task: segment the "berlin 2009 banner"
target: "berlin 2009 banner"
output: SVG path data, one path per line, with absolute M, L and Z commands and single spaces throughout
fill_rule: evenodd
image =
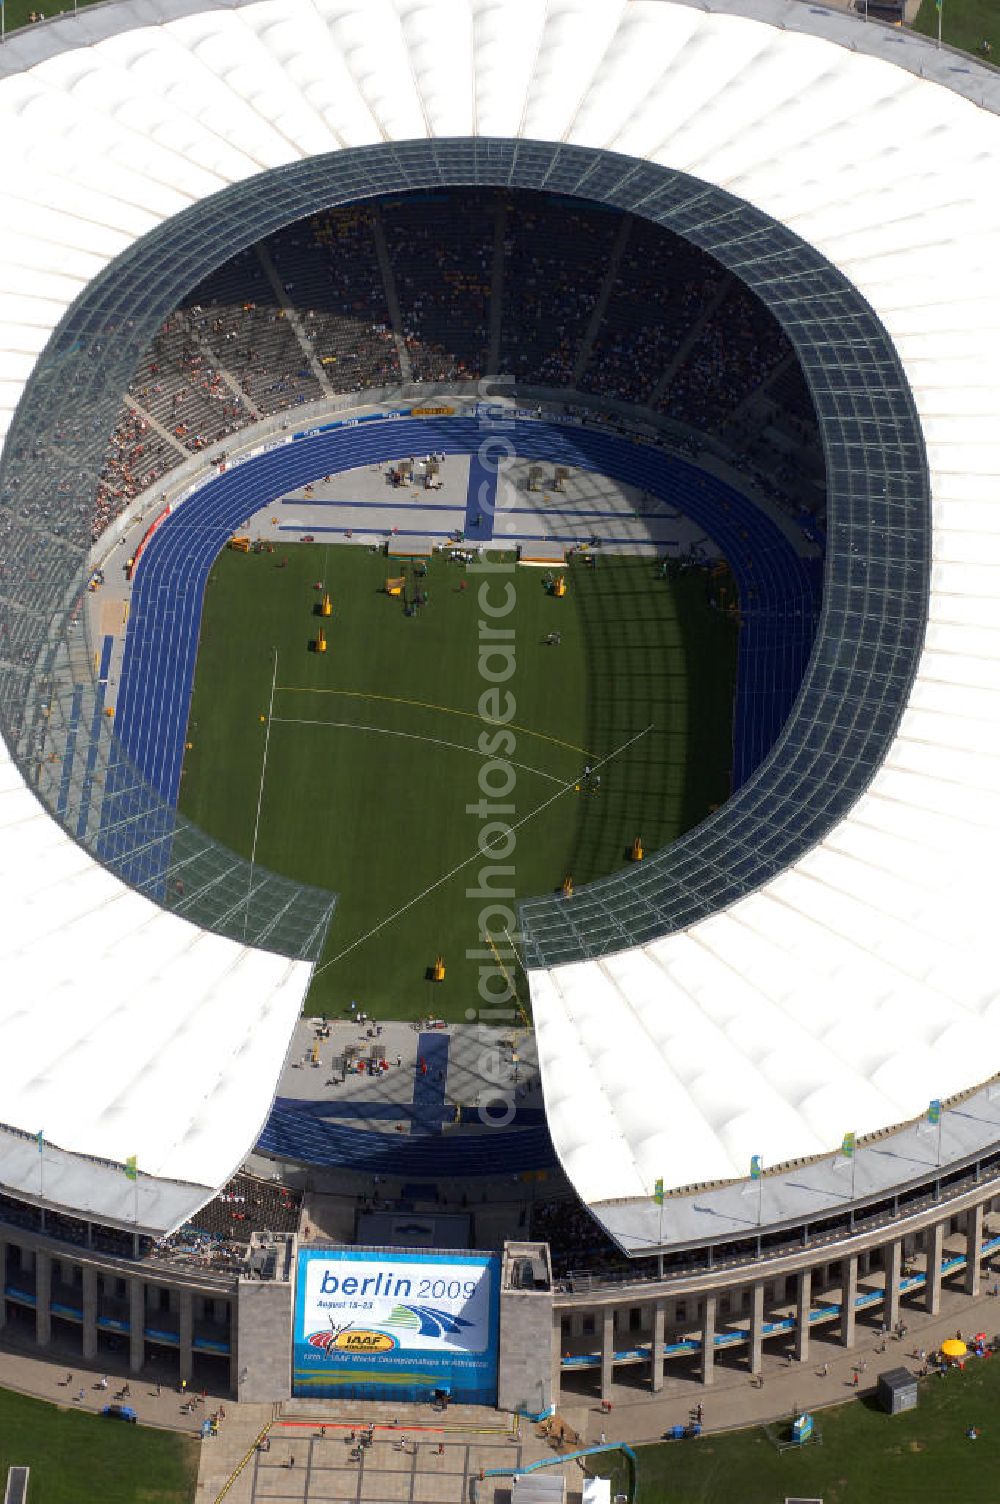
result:
M 496 1256 L 481 1254 L 306 1249 L 299 1252 L 294 1361 L 294 1389 L 297 1394 L 400 1399 L 425 1398 L 442 1389 L 455 1401 L 493 1405 L 496 1401 L 499 1298 L 499 1261 Z

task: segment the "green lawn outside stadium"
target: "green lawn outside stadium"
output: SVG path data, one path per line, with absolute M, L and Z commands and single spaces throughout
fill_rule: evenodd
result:
M 53 5 L 50 0 L 45 3 L 39 3 L 39 0 L 6 0 L 5 11 L 5 25 L 8 33 L 28 24 L 29 13 L 41 13 L 46 20 L 73 13 L 73 5 Z M 80 0 L 79 9 L 93 0 Z
M 8 1468 L 16 1464 L 30 1467 L 29 1504 L 189 1504 L 194 1498 L 198 1467 L 198 1442 L 173 1432 L 132 1425 L 60 1407 L 0 1389 L 0 1488 L 6 1483 Z
M 942 39 L 945 44 L 972 53 L 984 61 L 981 45 L 984 39 L 992 45 L 991 61 L 1000 63 L 1000 7 L 995 0 L 943 0 L 941 15 Z M 937 38 L 938 12 L 935 0 L 923 0 L 913 29 L 926 36 Z
M 492 773 L 506 822 L 523 821 L 510 862 L 517 897 L 554 891 L 568 873 L 578 885 L 623 866 L 635 835 L 652 852 L 698 822 L 728 794 L 737 631 L 734 621 L 708 606 L 705 574 L 662 581 L 655 561 L 601 558 L 597 568 L 572 567 L 564 601 L 545 594 L 542 571 L 518 565 L 490 576 L 488 604 L 506 603 L 506 581 L 513 582 L 514 609 L 491 624 L 477 603 L 480 579 L 438 557 L 424 580 L 430 603 L 411 619 L 383 588 L 395 565 L 357 546 L 300 545 L 272 555 L 221 554 L 207 586 L 181 796 L 182 811 L 229 846 L 248 856 L 252 847 L 276 646 L 278 668 L 256 853 L 258 863 L 341 894 L 323 961 L 342 956 L 316 977 L 307 1007 L 314 1013 L 342 1014 L 352 999 L 381 1017 L 462 1016 L 477 1005 L 478 960 L 464 955 L 478 946 L 482 898 L 466 894 L 479 886 L 480 868 L 502 863 L 477 851 L 485 826 L 478 775 L 485 759 L 477 743 L 514 763 L 515 786 L 502 798 L 503 770 Z M 479 697 L 492 687 L 479 670 L 479 622 L 513 632 L 514 672 L 503 686 L 516 701 L 505 736 L 480 720 Z M 318 578 L 334 597 L 326 655 L 308 650 L 317 628 Z M 582 771 L 631 741 L 601 769 L 599 791 L 573 788 Z M 424 976 L 439 952 L 446 958 L 447 979 L 436 986 Z M 553 629 L 563 636 L 557 648 L 542 643 Z M 503 673 L 507 659 L 495 658 L 487 669 Z
M 786 1498 L 820 1499 L 829 1504 L 995 1504 L 1000 1463 L 1000 1360 L 970 1362 L 965 1371 L 921 1382 L 917 1410 L 890 1418 L 867 1396 L 815 1414 L 822 1443 L 780 1453 L 762 1428 L 637 1448 L 638 1480 L 636 1504 L 778 1504 Z M 965 1432 L 971 1424 L 980 1432 L 977 1441 L 967 1440 Z M 787 1425 L 770 1428 L 776 1436 L 787 1432 Z M 616 1477 L 622 1482 L 626 1474 L 621 1466 Z

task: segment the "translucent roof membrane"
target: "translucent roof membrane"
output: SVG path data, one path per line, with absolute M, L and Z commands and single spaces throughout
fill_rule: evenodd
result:
M 603 199 L 687 234 L 751 285 L 783 322 L 810 379 L 828 458 L 828 580 L 817 646 L 794 712 L 769 760 L 728 806 L 662 856 L 577 894 L 570 905 L 541 900 L 522 909 L 549 1114 L 557 1147 L 581 1194 L 595 1200 L 743 1173 L 752 1152 L 774 1161 L 834 1147 L 845 1128 L 864 1133 L 908 1117 L 997 1069 L 996 990 L 984 896 L 1000 818 L 995 667 L 1000 608 L 992 505 L 1000 459 L 1000 306 L 995 275 L 1000 207 L 987 191 L 1000 157 L 996 116 L 942 84 L 991 98 L 998 85 L 970 63 L 959 76 L 922 43 L 801 5 L 746 1 L 739 15 L 653 0 L 427 0 L 277 0 L 210 10 L 126 1 L 8 42 L 0 68 L 0 431 L 9 430 L 0 473 L 0 545 L 4 558 L 0 721 L 14 754 L 26 765 L 65 645 L 64 618 L 82 578 L 89 501 L 122 390 L 161 316 L 210 268 L 272 229 L 321 205 L 437 182 L 508 183 Z M 76 958 L 89 977 L 104 961 L 97 939 Z

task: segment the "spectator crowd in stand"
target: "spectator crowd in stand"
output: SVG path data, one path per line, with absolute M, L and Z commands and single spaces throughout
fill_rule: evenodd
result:
M 398 346 L 403 345 L 415 381 L 469 381 L 489 375 L 491 338 L 498 348 L 497 367 L 525 385 L 580 389 L 594 397 L 643 406 L 728 445 L 736 462 L 781 503 L 821 511 L 823 479 L 816 422 L 808 389 L 783 331 L 760 301 L 709 257 L 682 239 L 637 218 L 628 222 L 600 207 L 549 195 L 468 188 L 405 196 L 381 204 L 326 210 L 241 253 L 207 277 L 165 322 L 136 370 L 126 405 L 110 444 L 91 520 L 95 539 L 122 510 L 181 460 L 270 415 L 334 394 L 384 387 L 402 380 Z M 401 323 L 394 336 L 386 264 Z M 801 477 L 808 472 L 813 487 L 804 501 Z

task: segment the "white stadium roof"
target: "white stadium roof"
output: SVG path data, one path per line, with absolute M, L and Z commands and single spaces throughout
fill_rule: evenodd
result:
M 213 8 L 125 0 L 10 37 L 0 57 L 0 434 L 5 433 L 39 351 L 73 299 L 112 258 L 181 209 L 270 168 L 364 144 L 475 134 L 563 142 L 646 158 L 721 187 L 785 224 L 843 271 L 878 314 L 904 362 L 926 441 L 933 501 L 933 564 L 928 635 L 910 702 L 884 765 L 848 817 L 794 867 L 724 913 L 644 948 L 531 975 L 549 1125 L 563 1165 L 587 1202 L 649 1197 L 658 1176 L 670 1187 L 745 1176 L 752 1152 L 773 1163 L 833 1150 L 847 1129 L 863 1134 L 918 1116 L 930 1099 L 960 1093 L 1000 1069 L 1000 1006 L 992 898 L 1000 823 L 1000 202 L 990 190 L 1000 171 L 999 82 L 988 71 L 902 35 L 791 0 L 705 8 L 657 0 L 277 0 Z M 0 1122 L 89 1156 L 138 1159 L 150 1174 L 217 1185 L 250 1147 L 264 1119 L 309 969 L 202 933 L 126 890 L 55 827 L 6 758 L 1 764 Z

